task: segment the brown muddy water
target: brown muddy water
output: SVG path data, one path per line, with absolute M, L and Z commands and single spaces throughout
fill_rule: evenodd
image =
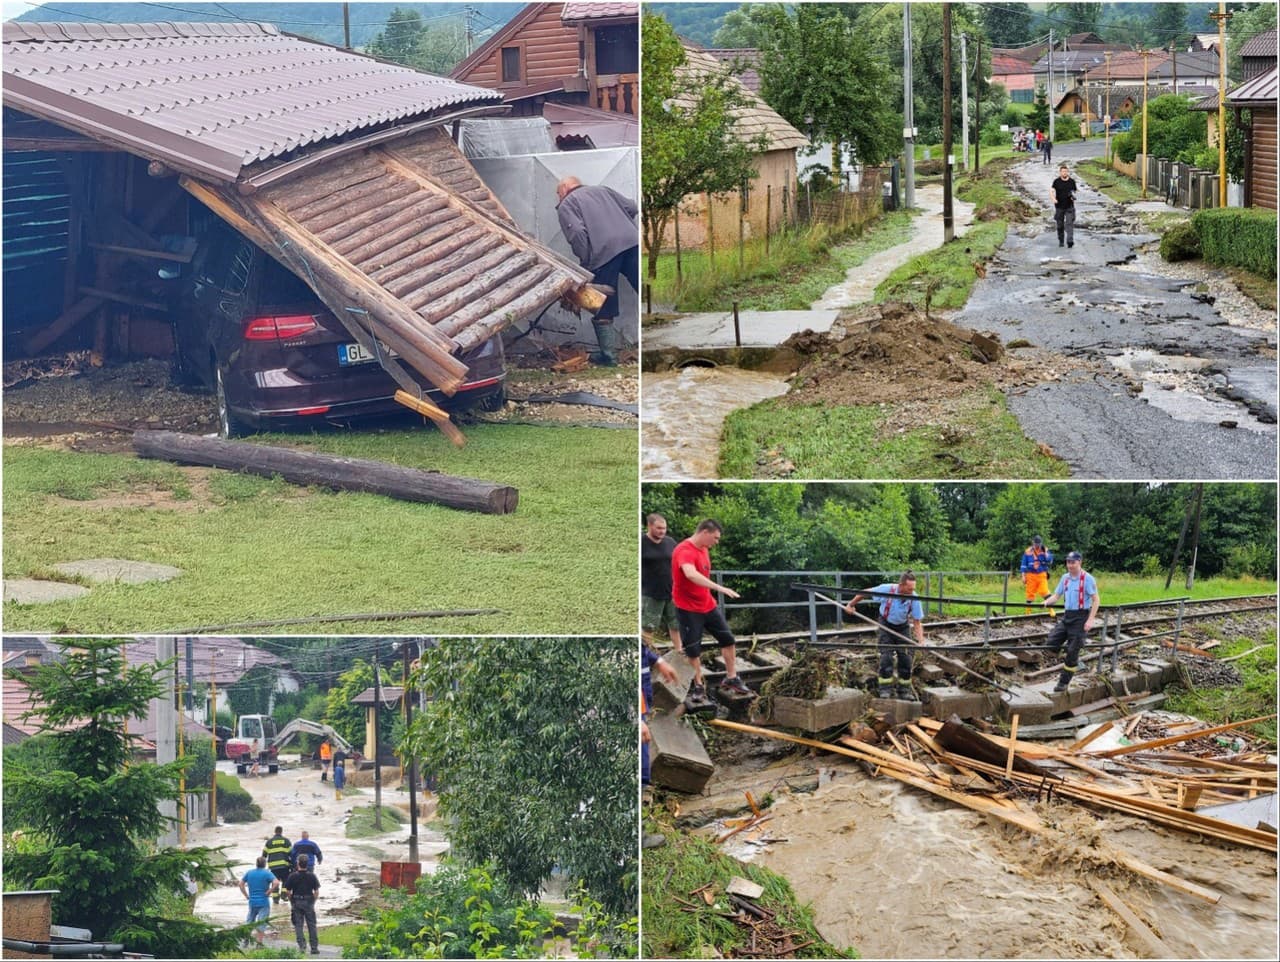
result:
M 717 478 L 720 438 L 725 418 L 733 411 L 785 393 L 789 387 L 783 376 L 731 367 L 690 367 L 678 370 L 642 374 L 641 473 L 645 479 L 713 480 Z
M 1115 914 L 1101 903 L 1088 884 L 1091 877 L 1107 883 L 1146 920 L 1179 958 L 1275 959 L 1277 955 L 1276 856 L 1261 851 L 1206 842 L 1119 815 L 1097 816 L 1073 805 L 1055 804 L 1051 815 L 1075 840 L 1122 848 L 1153 865 L 1224 893 L 1216 906 L 1130 875 L 1066 861 L 1044 841 L 884 778 L 871 779 L 858 770 L 823 764 L 825 784 L 812 794 L 782 793 L 772 808 L 766 836 L 777 840 L 762 847 L 734 839 L 725 845 L 730 855 L 758 862 L 788 878 L 801 901 L 812 904 L 818 929 L 833 944 L 856 948 L 864 958 L 1142 958 L 1146 954 Z

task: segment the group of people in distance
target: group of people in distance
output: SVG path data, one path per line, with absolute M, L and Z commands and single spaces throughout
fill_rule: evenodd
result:
M 694 700 L 706 698 L 701 659 L 703 633 L 710 633 L 719 644 L 726 671 L 721 689 L 738 694 L 750 694 L 736 671 L 735 638 L 712 593 L 717 591 L 725 598 L 738 599 L 739 593 L 712 580 L 709 550 L 721 540 L 722 528 L 714 519 L 701 520 L 693 534 L 678 544 L 668 532 L 667 521 L 661 514 L 648 514 L 641 542 L 642 630 L 649 639 L 664 631 L 689 660 L 694 673 L 688 696 Z M 1020 559 L 1020 573 L 1025 588 L 1027 611 L 1044 595 L 1042 606 L 1051 609 L 1061 601 L 1063 613 L 1050 629 L 1046 647 L 1055 655 L 1065 647 L 1064 665 L 1054 691 L 1066 691 L 1079 668 L 1079 655 L 1088 631 L 1093 629 L 1100 602 L 1095 578 L 1083 570 L 1081 553 L 1073 550 L 1066 555 L 1066 571 L 1051 594 L 1048 590 L 1048 574 L 1054 558 L 1037 534 Z M 842 607 L 846 614 L 861 617 L 854 606 L 869 598 L 877 603 L 878 697 L 913 700 L 911 644 L 924 645 L 923 602 L 916 594 L 916 575 L 908 569 L 895 581 L 860 590 Z M 646 650 L 643 659 L 644 679 L 658 658 Z M 642 716 L 651 706 L 651 693 L 645 692 Z M 648 726 L 642 728 L 642 743 L 648 744 Z
M 267 839 L 254 868 L 249 870 L 239 882 L 239 889 L 248 901 L 248 924 L 254 925 L 253 937 L 261 945 L 268 930 L 272 903 L 278 904 L 282 898 L 290 902 L 292 923 L 299 950 L 305 952 L 309 941 L 311 955 L 319 955 L 319 947 L 315 905 L 321 885 L 313 869 L 324 859 L 321 850 L 304 829 L 298 842 L 292 842 L 283 835 L 282 826 L 276 826 L 273 835 Z
M 1038 130 L 1033 132 L 1026 130 L 1020 130 L 1013 134 L 1013 148 L 1015 152 L 1040 152 L 1042 156 L 1042 164 L 1047 165 L 1051 162 L 1053 145 L 1052 141 L 1044 131 Z

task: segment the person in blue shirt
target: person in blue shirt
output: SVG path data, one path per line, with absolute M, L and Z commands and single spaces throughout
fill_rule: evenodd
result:
M 1021 578 L 1024 585 L 1027 608 L 1025 614 L 1032 614 L 1031 606 L 1041 597 L 1049 594 L 1047 574 L 1054 560 L 1052 552 L 1044 548 L 1042 538 L 1038 535 L 1033 537 L 1031 543 L 1022 554 L 1020 565 Z
M 267 869 L 267 858 L 258 856 L 255 868 L 248 871 L 239 882 L 239 888 L 248 900 L 248 915 L 246 922 L 250 924 L 257 923 L 253 931 L 253 938 L 262 945 L 271 910 L 271 895 L 279 890 L 279 882 L 274 873 Z
M 897 584 L 886 583 L 856 594 L 844 608 L 845 612 L 851 615 L 855 614 L 854 607 L 863 599 L 874 598 L 878 605 L 878 643 L 879 649 L 878 698 L 896 697 L 916 701 L 911 684 L 913 665 L 907 644 L 897 635 L 914 637 L 920 645 L 924 643 L 923 608 L 919 599 L 913 597 L 916 585 L 916 576 L 909 570 L 904 572 Z M 896 690 L 890 691 L 895 684 L 895 660 L 897 669 Z
M 292 847 L 290 853 L 290 863 L 296 868 L 299 855 L 308 855 L 310 863 L 314 870 L 322 860 L 322 854 L 320 848 L 314 841 L 310 840 L 308 831 L 302 830 L 300 839 Z
M 1062 599 L 1064 612 L 1051 628 L 1048 638 L 1048 649 L 1055 654 L 1066 644 L 1064 666 L 1054 690 L 1058 692 L 1066 691 L 1079 667 L 1078 660 L 1087 632 L 1093 628 L 1100 602 L 1095 578 L 1082 569 L 1082 555 L 1072 550 L 1066 557 L 1067 573 L 1063 575 L 1054 591 L 1042 604 L 1047 607 Z

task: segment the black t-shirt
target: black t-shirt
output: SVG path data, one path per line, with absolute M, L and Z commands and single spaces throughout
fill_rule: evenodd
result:
M 285 881 L 283 887 L 289 891 L 291 899 L 306 898 L 314 898 L 318 892 L 320 885 L 318 879 L 310 869 L 294 871 Z
M 1055 196 L 1055 207 L 1060 208 L 1069 208 L 1074 206 L 1073 197 L 1077 189 L 1077 185 L 1073 178 L 1069 177 L 1065 180 L 1060 177 L 1055 177 L 1051 185 Z
M 676 546 L 675 540 L 667 534 L 660 542 L 654 543 L 646 532 L 641 537 L 641 568 L 642 596 L 665 601 L 671 599 L 672 587 L 672 556 Z

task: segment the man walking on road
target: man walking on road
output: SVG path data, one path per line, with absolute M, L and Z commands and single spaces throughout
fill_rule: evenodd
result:
M 1049 593 L 1048 587 L 1047 574 L 1053 562 L 1053 554 L 1043 547 L 1043 539 L 1038 535 L 1033 537 L 1031 543 L 1025 550 L 1021 558 L 1020 567 L 1021 576 L 1024 587 L 1027 607 L 1025 613 L 1032 614 L 1030 606 Z
M 641 539 L 641 562 L 642 630 L 652 637 L 664 629 L 673 643 L 679 644 L 680 638 L 672 596 L 672 557 L 677 543 L 668 533 L 667 521 L 662 515 L 654 513 L 647 516 L 646 530 Z
M 1064 666 L 1054 690 L 1058 692 L 1066 691 L 1079 666 L 1079 653 L 1084 644 L 1087 632 L 1093 628 L 1100 601 L 1095 578 L 1082 569 L 1082 555 L 1072 550 L 1066 557 L 1067 573 L 1062 576 L 1055 591 L 1044 602 L 1045 607 L 1054 604 L 1060 598 L 1064 599 L 1064 613 L 1051 629 L 1048 638 L 1048 649 L 1056 654 L 1066 642 Z
M 254 924 L 253 935 L 258 944 L 262 945 L 270 916 L 271 906 L 271 895 L 278 891 L 279 882 L 274 874 L 266 868 L 267 860 L 261 856 L 256 859 L 256 867 L 248 871 L 238 883 L 238 887 L 248 902 L 248 915 L 246 920 L 247 924 Z
M 873 598 L 879 606 L 877 641 L 879 650 L 879 664 L 877 697 L 885 698 L 895 697 L 906 700 L 916 700 L 911 684 L 913 667 L 911 655 L 902 636 L 914 637 L 919 644 L 924 644 L 922 601 L 914 597 L 917 577 L 908 569 L 901 576 L 898 584 L 886 583 L 856 594 L 844 608 L 847 614 L 854 615 L 856 604 L 866 598 Z M 891 690 L 895 683 L 895 660 L 897 671 L 896 688 Z
M 307 938 L 309 935 L 310 954 L 319 955 L 317 924 L 315 905 L 320 887 L 318 879 L 310 867 L 310 861 L 306 855 L 299 856 L 296 869 L 287 879 L 284 886 L 289 895 L 292 907 L 291 918 L 299 951 L 305 953 L 307 946 Z M 304 934 L 304 923 L 307 930 Z
M 1075 221 L 1074 202 L 1077 190 L 1077 184 L 1071 176 L 1067 165 L 1063 164 L 1059 169 L 1059 176 L 1052 181 L 1051 190 L 1055 211 L 1054 217 L 1057 228 L 1058 243 L 1061 248 L 1064 242 L 1064 233 L 1067 248 L 1073 247 L 1073 229 Z
M 639 291 L 639 238 L 635 219 L 638 213 L 637 205 L 619 192 L 605 186 L 584 186 L 577 177 L 568 176 L 557 184 L 557 216 L 565 237 L 582 266 L 593 272 L 595 283 L 612 289 L 593 320 L 599 351 L 591 357 L 593 361 L 604 366 L 616 366 L 614 321 L 620 312 L 618 290 L 620 276 L 625 276 L 634 291 Z
M 1041 144 L 1042 155 L 1042 165 L 1048 165 L 1051 163 L 1052 152 L 1053 146 L 1052 142 L 1046 134 Z
M 695 676 L 689 687 L 689 699 L 700 702 L 706 698 L 701 659 L 703 632 L 708 632 L 718 641 L 726 669 L 726 676 L 721 686 L 724 690 L 741 695 L 751 694 L 736 673 L 736 641 L 711 592 L 717 591 L 727 598 L 738 599 L 738 592 L 710 580 L 709 548 L 718 544 L 723 530 L 717 520 L 707 519 L 699 523 L 694 534 L 675 547 L 672 560 L 672 596 L 684 652 L 692 664 Z
M 316 866 L 321 862 L 323 857 L 319 845 L 310 839 L 308 831 L 302 830 L 300 839 L 292 847 L 290 854 L 290 861 L 296 867 L 301 857 L 306 857 L 310 865 Z

